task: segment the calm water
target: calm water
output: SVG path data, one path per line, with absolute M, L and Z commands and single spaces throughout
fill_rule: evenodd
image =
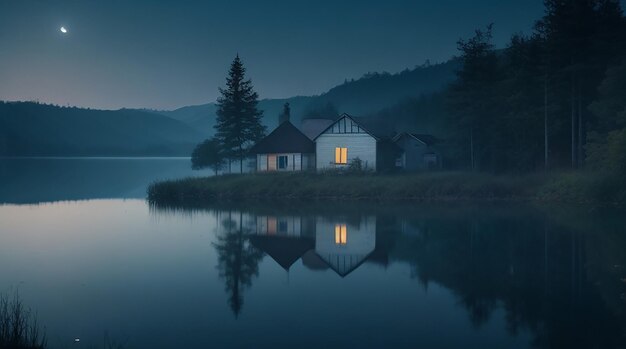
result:
M 18 290 L 24 301 L 37 312 L 53 348 L 99 347 L 105 335 L 130 348 L 503 348 L 624 348 L 626 330 L 626 220 L 622 212 L 581 208 L 451 204 L 382 205 L 345 203 L 313 204 L 216 205 L 196 210 L 150 208 L 144 200 L 146 185 L 157 179 L 198 175 L 188 170 L 188 159 L 0 159 L 0 292 Z

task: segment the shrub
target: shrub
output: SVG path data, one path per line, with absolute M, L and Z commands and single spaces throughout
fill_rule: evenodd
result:
M 43 349 L 46 345 L 45 335 L 41 335 L 36 317 L 32 315 L 31 310 L 24 306 L 17 293 L 12 297 L 5 295 L 0 295 L 0 348 L 15 349 Z
M 352 159 L 348 165 L 348 171 L 353 172 L 363 172 L 364 170 L 363 166 L 363 162 L 359 157 L 355 157 L 357 158 Z

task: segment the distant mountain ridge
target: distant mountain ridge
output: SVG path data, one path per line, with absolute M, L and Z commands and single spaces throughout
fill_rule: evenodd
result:
M 433 65 L 428 64 L 394 74 L 386 73 L 369 73 L 358 79 L 347 81 L 318 96 L 299 96 L 282 99 L 264 99 L 259 101 L 259 108 L 264 111 L 264 123 L 269 129 L 273 129 L 278 123 L 278 115 L 282 110 L 284 103 L 290 103 L 293 123 L 297 124 L 308 111 L 321 108 L 329 103 L 333 104 L 341 114 L 345 112 L 352 115 L 371 115 L 408 99 L 439 92 L 456 78 L 456 71 L 459 66 L 459 60 L 453 59 L 447 62 Z M 216 106 L 215 102 L 206 104 L 184 107 L 171 111 L 154 111 L 161 114 L 185 123 L 195 129 L 206 137 L 211 136 L 214 132 Z
M 156 113 L 127 109 L 112 111 L 85 109 L 73 107 L 63 107 L 27 102 L 0 102 L 0 156 L 189 156 L 195 145 L 203 139 L 202 135 L 187 124 Z
M 30 102 L 0 102 L 0 156 L 189 156 L 195 145 L 214 134 L 216 103 L 184 107 L 171 111 L 158 111 L 141 109 L 99 110 L 49 105 Z M 327 105 L 332 104 L 339 113 L 346 113 L 356 116 L 378 116 L 395 123 L 408 120 L 418 120 L 419 128 L 412 131 L 429 131 L 435 127 L 424 128 L 426 121 L 431 125 L 436 118 L 441 99 L 431 99 L 437 103 L 415 103 L 416 98 L 435 95 L 456 78 L 455 72 L 459 65 L 458 61 L 453 59 L 445 63 L 421 66 L 395 74 L 383 73 L 369 73 L 358 79 L 347 81 L 318 96 L 299 96 L 282 99 L 264 99 L 259 102 L 259 108 L 264 111 L 263 121 L 270 132 L 278 123 L 278 116 L 286 102 L 290 104 L 293 124 L 299 125 L 303 117 L 312 111 L 328 110 Z

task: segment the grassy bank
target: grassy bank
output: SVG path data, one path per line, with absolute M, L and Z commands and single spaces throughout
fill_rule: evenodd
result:
M 581 203 L 623 204 L 626 200 L 626 186 L 614 177 L 596 174 L 568 173 L 541 174 L 518 176 L 499 176 L 484 174 L 457 172 L 440 173 L 400 174 L 395 175 L 375 174 L 350 174 L 284 173 L 237 175 L 201 178 L 193 178 L 155 183 L 148 188 L 148 201 L 158 205 L 191 206 L 221 201 L 266 200 L 288 199 L 307 200 L 408 200 L 433 201 L 470 200 L 509 200 L 513 201 L 530 200 Z

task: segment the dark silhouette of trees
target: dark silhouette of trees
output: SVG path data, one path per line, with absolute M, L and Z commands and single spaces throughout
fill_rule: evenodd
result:
M 247 155 L 249 147 L 262 138 L 265 132 L 265 126 L 261 124 L 262 111 L 257 108 L 258 102 L 258 95 L 254 90 L 251 80 L 245 78 L 245 69 L 241 60 L 237 54 L 231 65 L 226 82 L 226 87 L 219 89 L 221 95 L 217 101 L 216 138 L 220 143 L 225 155 L 229 159 L 238 159 L 240 163 L 240 171 L 243 172 L 243 162 Z
M 195 170 L 209 167 L 214 170 L 216 176 L 219 170 L 225 165 L 225 158 L 223 152 L 217 139 L 213 138 L 208 140 L 207 140 L 197 146 L 192 153 L 192 168 Z
M 494 150 L 493 136 L 490 132 L 496 121 L 497 111 L 495 93 L 498 80 L 498 60 L 491 41 L 492 35 L 492 25 L 489 25 L 485 30 L 477 30 L 472 38 L 465 40 L 459 40 L 457 44 L 461 55 L 462 66 L 457 73 L 458 80 L 450 86 L 448 102 L 450 106 L 452 129 L 456 130 L 460 148 L 465 148 L 469 150 L 469 166 L 472 170 L 490 166 L 489 160 L 493 160 L 493 153 L 489 154 Z
M 595 129 L 588 134 L 589 144 L 587 149 L 588 159 L 593 169 L 613 171 L 619 174 L 626 174 L 626 98 L 626 58 L 621 64 L 607 70 L 606 77 L 599 88 L 599 97 L 589 108 L 597 118 Z
M 606 117 L 589 107 L 599 96 L 598 88 L 608 72 L 607 68 L 617 65 L 626 50 L 626 24 L 618 0 L 546 0 L 546 13 L 537 23 L 531 36 L 514 35 L 505 50 L 495 50 L 491 42 L 492 27 L 477 31 L 473 37 L 458 43 L 462 65 L 457 75 L 457 80 L 447 90 L 448 137 L 456 150 L 456 163 L 466 163 L 469 168 L 494 172 L 508 172 L 531 171 L 542 168 L 579 168 L 583 167 L 588 141 L 597 142 L 600 137 L 605 143 L 610 131 L 602 123 Z M 618 147 L 618 133 L 612 133 L 613 144 Z M 602 94 L 607 95 L 608 86 Z

